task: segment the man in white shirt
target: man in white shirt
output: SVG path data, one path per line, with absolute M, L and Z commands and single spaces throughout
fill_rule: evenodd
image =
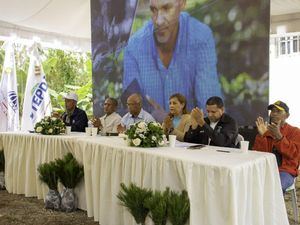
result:
M 98 127 L 101 131 L 102 134 L 111 133 L 117 133 L 117 127 L 121 122 L 121 117 L 116 111 L 118 103 L 116 99 L 110 97 L 106 99 L 104 103 L 104 109 L 105 115 L 99 118 L 93 119 L 92 122 L 94 126 L 94 127 Z
M 152 115 L 145 111 L 142 107 L 142 98 L 140 94 L 135 93 L 135 94 L 130 95 L 127 100 L 128 113 L 123 116 L 121 120 L 121 124 L 118 127 L 118 132 L 121 133 L 123 132 L 131 126 L 129 125 L 131 125 L 140 121 L 144 121 L 144 122 L 148 123 L 155 120 L 152 116 Z

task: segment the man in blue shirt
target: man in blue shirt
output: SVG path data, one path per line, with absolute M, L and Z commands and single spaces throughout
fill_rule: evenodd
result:
M 188 109 L 191 109 L 197 105 L 200 109 L 205 107 L 205 101 L 211 96 L 221 96 L 221 90 L 216 69 L 216 58 L 214 38 L 209 27 L 182 11 L 185 6 L 186 0 L 150 0 L 150 8 L 152 15 L 152 20 L 148 22 L 138 31 L 131 37 L 124 52 L 124 69 L 123 86 L 124 90 L 136 79 L 141 88 L 143 93 L 148 96 L 166 110 L 168 106 L 169 97 L 176 92 L 182 93 L 188 100 Z
M 122 133 L 123 132 L 135 123 L 142 121 L 148 123 L 156 120 L 147 112 L 142 108 L 142 98 L 140 94 L 135 93 L 131 95 L 130 95 L 127 100 L 128 113 L 123 116 L 121 120 L 121 124 L 119 125 L 117 129 L 119 133 Z

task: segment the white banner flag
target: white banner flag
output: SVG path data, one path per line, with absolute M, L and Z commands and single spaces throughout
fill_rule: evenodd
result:
M 5 57 L 3 67 L 2 75 L 0 85 L 0 131 L 15 131 L 19 130 L 19 107 L 17 91 L 17 82 L 16 75 L 15 60 L 14 45 L 12 41 L 8 41 L 4 43 L 3 47 L 5 50 Z
M 22 131 L 30 131 L 34 130 L 34 126 L 36 122 L 39 122 L 43 117 L 51 115 L 52 108 L 45 75 L 43 70 L 39 53 L 38 49 L 39 47 L 37 43 L 34 43 L 30 50 L 30 63 L 28 73 L 26 86 L 24 98 L 23 111 L 21 126 Z

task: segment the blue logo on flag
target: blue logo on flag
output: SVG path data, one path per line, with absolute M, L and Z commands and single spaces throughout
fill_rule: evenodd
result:
M 30 116 L 33 121 L 37 118 L 35 118 L 37 112 L 40 108 L 41 106 L 44 102 L 44 95 L 46 92 L 48 88 L 48 86 L 44 79 L 43 80 L 43 81 L 38 84 L 33 94 L 32 98 L 31 107 L 32 111 L 30 115 Z
M 8 94 L 10 108 L 11 107 L 15 113 L 17 112 L 18 108 L 18 99 L 17 95 L 15 91 L 9 91 Z

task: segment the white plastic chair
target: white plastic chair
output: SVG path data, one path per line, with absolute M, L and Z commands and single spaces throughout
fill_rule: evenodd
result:
M 289 187 L 286 189 L 286 193 L 289 192 L 291 192 L 292 198 L 292 205 L 293 209 L 294 219 L 297 224 L 299 224 L 299 214 L 297 202 L 297 197 L 295 183 L 296 183 L 296 179 L 294 179 L 294 183 Z

